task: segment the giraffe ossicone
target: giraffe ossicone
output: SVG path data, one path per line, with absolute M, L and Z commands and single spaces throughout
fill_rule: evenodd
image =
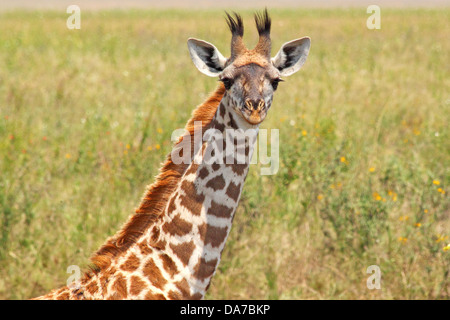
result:
M 274 57 L 270 56 L 271 46 L 270 33 L 271 21 L 266 10 L 254 16 L 260 40 L 254 49 L 247 49 L 242 39 L 244 31 L 243 20 L 239 14 L 227 15 L 227 23 L 232 34 L 230 58 L 225 58 L 214 45 L 202 40 L 188 39 L 188 47 L 193 63 L 204 74 L 219 78 L 220 84 L 213 94 L 194 111 L 182 135 L 174 145 L 154 183 L 149 186 L 139 206 L 119 232 L 108 240 L 91 258 L 92 266 L 74 286 L 69 285 L 53 291 L 36 299 L 202 299 L 218 266 L 233 220 L 247 174 L 260 123 L 264 120 L 272 103 L 273 95 L 281 79 L 298 71 L 305 62 L 310 46 L 310 39 L 306 37 L 285 43 Z M 194 137 L 196 129 L 202 129 L 199 137 Z

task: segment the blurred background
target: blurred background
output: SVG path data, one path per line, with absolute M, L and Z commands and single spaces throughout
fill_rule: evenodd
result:
M 298 8 L 302 7 L 315 8 L 331 8 L 366 7 L 373 4 L 384 7 L 405 8 L 444 7 L 450 6 L 447 0 L 379 0 L 375 1 L 365 0 L 281 0 L 277 1 L 259 0 L 247 0 L 243 1 L 235 0 L 220 1 L 208 0 L 193 0 L 189 1 L 175 0 L 132 0 L 128 1 L 110 0 L 94 0 L 96 1 L 84 0 L 73 1 L 67 0 L 42 0 L 38 1 L 24 0 L 17 0 L 13 1 L 1 0 L 0 3 L 3 9 L 27 8 L 34 9 L 63 9 L 70 5 L 75 4 L 88 10 L 97 9 L 118 9 L 141 8 L 145 9 L 152 8 L 181 8 L 185 9 L 216 8 L 244 8 L 257 9 L 266 7 L 275 8 Z
M 449 162 L 450 82 L 450 10 L 448 1 L 223 1 L 75 1 L 0 1 L 0 299 L 27 299 L 66 284 L 68 265 L 88 266 L 89 256 L 120 228 L 139 203 L 147 185 L 152 183 L 161 163 L 171 149 L 171 135 L 174 129 L 183 128 L 191 113 L 214 89 L 218 81 L 200 74 L 190 60 L 185 40 L 192 36 L 213 43 L 225 55 L 229 54 L 230 34 L 224 19 L 224 9 L 242 14 L 246 29 L 244 40 L 249 48 L 258 41 L 252 13 L 267 6 L 272 19 L 272 55 L 286 42 L 306 35 L 312 38 L 311 52 L 304 67 L 280 85 L 263 128 L 280 130 L 280 170 L 273 176 L 260 176 L 260 164 L 251 167 L 222 260 L 206 299 L 449 299 L 450 254 Z M 67 29 L 67 6 L 75 4 L 81 8 L 81 29 Z M 375 3 L 381 10 L 380 30 L 367 28 L 367 6 Z M 375 264 L 381 269 L 381 289 L 369 290 L 367 268 Z

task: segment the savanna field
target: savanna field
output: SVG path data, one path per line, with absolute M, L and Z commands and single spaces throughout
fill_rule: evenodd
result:
M 279 130 L 280 167 L 276 175 L 260 175 L 261 164 L 251 166 L 234 222 L 221 262 L 207 295 L 206 299 L 449 299 L 450 293 L 450 171 L 450 90 L 450 10 L 381 10 L 381 30 L 368 30 L 366 8 L 346 10 L 269 9 L 272 19 L 272 55 L 287 41 L 305 36 L 312 38 L 311 52 L 302 70 L 281 83 L 274 97 L 274 103 L 262 128 Z M 229 54 L 230 35 L 222 11 L 129 10 L 121 11 L 82 12 L 80 31 L 66 28 L 67 13 L 52 11 L 17 11 L 0 13 L 0 299 L 28 299 L 66 284 L 70 264 L 87 268 L 91 254 L 118 230 L 138 205 L 147 185 L 152 183 L 161 163 L 170 151 L 172 130 L 183 128 L 192 111 L 217 85 L 217 80 L 201 75 L 191 62 L 186 43 L 189 36 L 212 42 L 225 55 Z M 258 38 L 251 11 L 241 11 L 246 27 L 244 41 L 252 48 Z M 381 269 L 381 290 L 368 290 L 366 269 L 375 264 Z

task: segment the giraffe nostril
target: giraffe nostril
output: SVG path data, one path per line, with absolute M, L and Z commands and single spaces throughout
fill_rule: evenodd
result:
M 256 110 L 260 109 L 264 107 L 265 103 L 263 99 L 256 99 L 258 100 L 250 99 L 246 99 L 245 103 L 248 109 L 253 110 L 251 109 Z
M 252 110 L 253 108 L 253 100 L 247 99 L 245 101 L 245 106 L 248 108 L 246 109 Z
M 257 109 L 262 110 L 265 106 L 265 101 L 262 99 L 260 99 L 258 103 L 258 105 Z

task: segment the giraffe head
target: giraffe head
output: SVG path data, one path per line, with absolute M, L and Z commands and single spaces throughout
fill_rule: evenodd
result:
M 244 31 L 242 18 L 236 12 L 234 18 L 227 13 L 227 22 L 232 34 L 231 45 L 231 54 L 229 58 L 225 58 L 214 45 L 205 41 L 192 38 L 188 39 L 188 46 L 191 57 L 196 67 L 203 73 L 212 77 L 218 77 L 225 87 L 227 95 L 230 99 L 230 107 L 247 122 L 252 125 L 260 124 L 265 118 L 272 103 L 274 92 L 282 78 L 292 75 L 300 69 L 306 60 L 310 47 L 310 37 L 304 37 L 285 43 L 274 57 L 271 57 L 271 44 L 270 33 L 271 21 L 266 10 L 261 14 L 255 14 L 255 20 L 260 39 L 254 49 L 247 49 L 242 39 Z

